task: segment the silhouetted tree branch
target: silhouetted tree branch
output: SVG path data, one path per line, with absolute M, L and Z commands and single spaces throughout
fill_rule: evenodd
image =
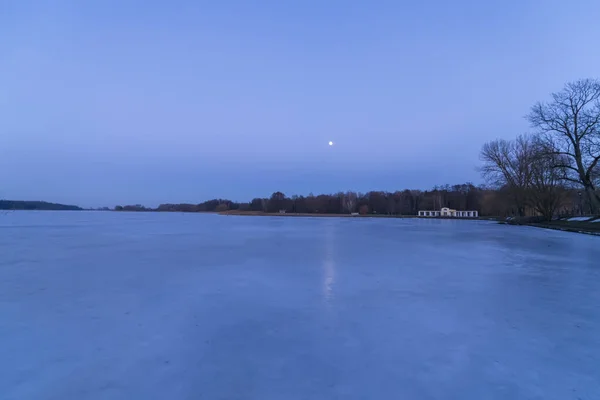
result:
M 566 84 L 560 92 L 552 94 L 552 101 L 545 103 L 540 102 L 533 106 L 528 116 L 529 121 L 545 144 L 554 153 L 566 156 L 559 168 L 566 168 L 564 179 L 572 182 L 576 182 L 584 188 L 591 206 L 595 212 L 600 211 L 600 196 L 596 187 L 598 180 L 597 166 L 600 159 L 600 81 L 592 79 L 585 79 Z

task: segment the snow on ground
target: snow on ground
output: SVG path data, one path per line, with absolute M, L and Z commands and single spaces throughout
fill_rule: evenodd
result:
M 600 267 L 600 237 L 477 221 L 324 218 L 231 217 L 174 213 L 15 212 L 0 218 L 0 387 L 1 400 L 192 399 L 537 399 L 554 400 L 598 398 L 600 354 Z
M 586 221 L 590 220 L 591 217 L 572 217 L 567 220 L 569 221 Z

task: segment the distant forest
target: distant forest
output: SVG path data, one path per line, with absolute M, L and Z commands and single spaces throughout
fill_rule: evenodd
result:
M 417 190 L 406 190 L 390 192 L 382 191 L 373 191 L 365 193 L 347 192 L 302 196 L 287 196 L 281 192 L 276 192 L 267 198 L 255 198 L 248 202 L 237 202 L 225 199 L 215 199 L 196 204 L 162 204 L 156 208 L 148 208 L 141 205 L 119 206 L 115 207 L 115 211 L 153 211 L 176 212 L 224 212 L 232 210 L 254 212 L 276 213 L 283 211 L 290 213 L 341 214 L 351 213 L 389 215 L 417 215 L 419 210 L 438 210 L 442 207 L 448 207 L 459 210 L 478 210 L 481 216 L 503 216 L 516 215 L 520 213 L 512 199 L 512 192 L 507 188 L 497 189 L 465 183 L 465 184 L 439 186 L 427 191 Z M 586 205 L 585 199 L 578 190 L 570 190 L 565 195 L 562 208 L 558 211 L 562 214 L 579 214 L 584 212 Z M 529 213 L 534 214 L 535 210 L 531 209 Z
M 62 204 L 52 203 L 41 201 L 28 201 L 6 200 L 0 200 L 0 210 L 71 210 L 69 211 L 83 210 L 80 207 L 72 205 L 66 205 Z

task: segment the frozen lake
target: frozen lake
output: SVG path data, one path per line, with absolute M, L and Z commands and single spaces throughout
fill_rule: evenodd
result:
M 254 399 L 258 400 L 307 399 L 600 399 L 600 237 L 472 221 L 371 219 L 232 217 L 178 213 L 16 212 L 0 216 L 0 399 L 46 399 Z

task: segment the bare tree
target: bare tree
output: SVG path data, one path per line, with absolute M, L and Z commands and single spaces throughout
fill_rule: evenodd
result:
M 535 151 L 533 142 L 531 137 L 524 135 L 520 135 L 516 140 L 510 141 L 500 139 L 485 143 L 480 153 L 480 157 L 483 162 L 483 166 L 481 170 L 483 177 L 487 180 L 489 184 L 497 188 L 505 188 L 512 198 L 515 204 L 519 216 L 524 216 L 527 203 L 528 190 L 531 180 L 531 173 L 530 164 Z
M 532 207 L 547 220 L 551 220 L 558 210 L 563 204 L 567 192 L 564 183 L 563 177 L 565 173 L 564 168 L 556 167 L 565 163 L 564 156 L 555 154 L 547 151 L 543 142 L 534 139 L 533 146 L 534 150 L 530 163 L 529 203 Z
M 539 135 L 551 153 L 560 156 L 555 161 L 560 162 L 556 166 L 563 174 L 562 179 L 581 185 L 587 194 L 593 212 L 600 212 L 600 193 L 596 192 L 600 174 L 598 170 L 600 159 L 600 80 L 585 79 L 569 83 L 559 92 L 552 94 L 552 101 L 547 103 L 539 102 L 532 107 L 528 119 L 532 126 L 537 129 Z
M 344 209 L 349 213 L 351 213 L 355 212 L 358 197 L 357 193 L 348 191 L 343 195 L 342 200 L 343 198 L 342 203 L 343 209 Z

